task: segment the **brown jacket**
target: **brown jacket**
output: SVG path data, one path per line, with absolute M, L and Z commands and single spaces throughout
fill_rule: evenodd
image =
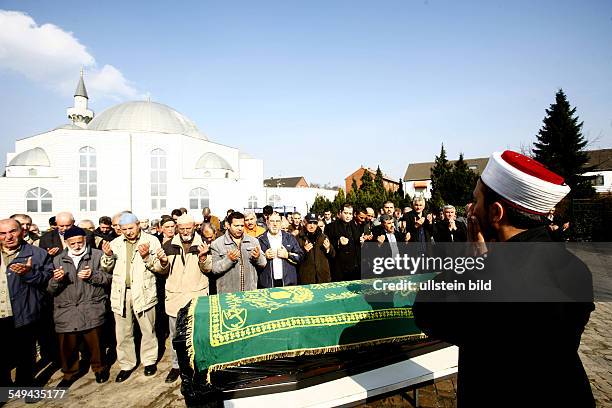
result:
M 335 251 L 330 242 L 330 252 L 326 252 L 323 243 L 327 236 L 318 229 L 315 234 L 316 238 L 315 242 L 310 241 L 314 246 L 310 251 L 306 251 L 304 247 L 308 239 L 306 233 L 305 229 L 301 232 L 297 238 L 299 245 L 304 251 L 304 257 L 302 261 L 299 265 L 298 281 L 300 285 L 306 284 L 323 283 L 331 282 L 330 267 L 329 263 L 335 256 Z
M 209 294 L 209 282 L 208 277 L 203 273 L 209 273 L 212 269 L 212 257 L 209 253 L 204 263 L 199 262 L 198 247 L 204 243 L 198 233 L 194 235 L 194 239 L 187 253 L 185 253 L 180 239 L 180 235 L 176 234 L 171 241 L 167 241 L 162 247 L 168 258 L 168 264 L 164 267 L 159 266 L 157 272 L 168 275 L 165 286 L 165 304 L 166 312 L 169 316 L 176 317 L 179 310 L 195 297 L 204 296 Z

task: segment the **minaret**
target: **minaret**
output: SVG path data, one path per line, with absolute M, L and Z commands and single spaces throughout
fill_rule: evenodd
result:
M 94 112 L 88 109 L 88 97 L 83 78 L 83 69 L 81 69 L 79 82 L 75 91 L 74 98 L 74 106 L 67 109 L 68 118 L 71 119 L 73 124 L 82 128 L 86 128 L 88 123 L 94 118 Z

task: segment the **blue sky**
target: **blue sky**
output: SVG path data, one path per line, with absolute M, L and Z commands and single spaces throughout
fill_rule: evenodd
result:
M 65 110 L 71 103 L 80 65 L 86 65 L 86 80 L 90 96 L 90 107 L 98 113 L 117 103 L 150 95 L 152 100 L 166 104 L 191 118 L 212 141 L 234 146 L 264 160 L 265 176 L 305 176 L 308 181 L 337 184 L 360 165 L 379 166 L 392 177 L 401 178 L 409 162 L 432 161 L 444 142 L 450 158 L 486 156 L 495 150 L 516 149 L 532 143 L 558 88 L 563 88 L 584 124 L 583 132 L 592 142 L 591 148 L 612 148 L 612 1 L 317 1 L 149 2 L 18 1 L 0 1 L 0 9 L 23 13 L 10 18 L 31 18 L 35 29 L 50 23 L 56 27 L 43 35 L 53 48 L 25 35 L 12 35 L 4 26 L 0 31 L 0 164 L 4 164 L 6 152 L 14 150 L 14 140 L 47 130 L 67 122 Z

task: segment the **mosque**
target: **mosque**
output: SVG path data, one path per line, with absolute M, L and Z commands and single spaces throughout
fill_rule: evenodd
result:
M 7 153 L 5 173 L 0 179 L 0 213 L 7 215 L 14 213 L 28 213 L 40 227 L 48 225 L 48 218 L 60 211 L 72 211 L 77 219 L 96 219 L 102 215 L 111 215 L 119 211 L 129 209 L 142 218 L 155 218 L 168 213 L 174 208 L 185 207 L 197 218 L 203 207 L 210 207 L 214 214 L 224 216 L 227 209 L 260 208 L 267 204 L 304 212 L 313 202 L 317 194 L 333 199 L 336 191 L 310 188 L 300 189 L 264 188 L 264 162 L 236 148 L 211 141 L 190 119 L 168 106 L 150 101 L 133 101 L 114 105 L 96 116 L 88 106 L 88 95 L 82 73 L 74 95 L 74 105 L 66 111 L 71 122 L 43 133 L 17 140 L 14 153 Z

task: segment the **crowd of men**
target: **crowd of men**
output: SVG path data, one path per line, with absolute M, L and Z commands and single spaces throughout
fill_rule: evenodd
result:
M 17 367 L 15 385 L 33 385 L 35 356 L 62 369 L 64 376 L 59 386 L 68 387 L 81 375 L 82 360 L 86 358 L 99 384 L 108 380 L 110 364 L 115 357 L 120 369 L 115 381 L 124 382 L 141 362 L 146 376 L 155 374 L 157 360 L 164 351 L 166 336 L 175 334 L 177 313 L 193 298 L 202 295 L 302 284 L 358 279 L 360 247 L 366 242 L 388 243 L 432 240 L 457 241 L 466 240 L 465 224 L 456 218 L 454 206 L 446 206 L 440 219 L 424 212 L 425 200 L 416 197 L 412 208 L 397 212 L 392 202 L 386 202 L 377 215 L 373 208 L 355 208 L 347 202 L 334 217 L 329 210 L 321 214 L 277 213 L 268 205 L 261 213 L 228 211 L 222 221 L 207 208 L 202 210 L 202 222 L 196 223 L 184 208 L 173 210 L 169 215 L 149 221 L 127 211 L 99 218 L 97 227 L 90 219 L 77 221 L 70 212 L 60 212 L 49 220 L 50 226 L 42 235 L 28 214 L 16 214 L 0 222 L 0 243 L 2 247 L 2 277 L 1 322 L 17 352 L 2 356 L 1 386 L 12 384 L 11 369 Z M 176 354 L 172 348 L 172 368 L 166 377 L 168 382 L 176 381 L 180 373 Z
M 346 202 L 338 213 L 280 214 L 267 205 L 259 216 L 252 211 L 241 212 L 229 210 L 222 220 L 206 208 L 202 211 L 203 221 L 198 224 L 186 209 L 177 209 L 157 220 L 140 219 L 129 211 L 100 217 L 97 228 L 91 220 L 82 220 L 77 224 L 71 212 L 61 212 L 51 219 L 49 230 L 40 235 L 28 214 L 16 214 L 0 221 L 0 242 L 2 253 L 0 271 L 0 324 L 3 330 L 4 350 L 13 350 L 0 356 L 0 386 L 34 386 L 34 364 L 39 353 L 42 360 L 61 368 L 64 377 L 58 386 L 68 387 L 83 374 L 79 360 L 87 360 L 99 384 L 109 380 L 109 367 L 115 357 L 120 370 L 114 381 L 122 382 L 129 378 L 140 362 L 144 367 L 144 376 L 154 375 L 168 335 L 174 337 L 178 311 L 198 296 L 294 285 L 360 279 L 360 249 L 368 242 L 392 248 L 400 242 L 462 242 L 468 239 L 467 217 L 458 217 L 453 205 L 447 205 L 438 214 L 425 212 L 426 201 L 421 197 L 416 197 L 411 208 L 397 209 L 390 200 L 377 212 L 372 208 L 356 208 Z M 165 380 L 170 383 L 176 381 L 180 374 L 176 353 L 171 346 L 172 366 Z M 10 373 L 14 367 L 17 371 L 14 382 Z M 422 320 L 424 327 L 433 324 Z

